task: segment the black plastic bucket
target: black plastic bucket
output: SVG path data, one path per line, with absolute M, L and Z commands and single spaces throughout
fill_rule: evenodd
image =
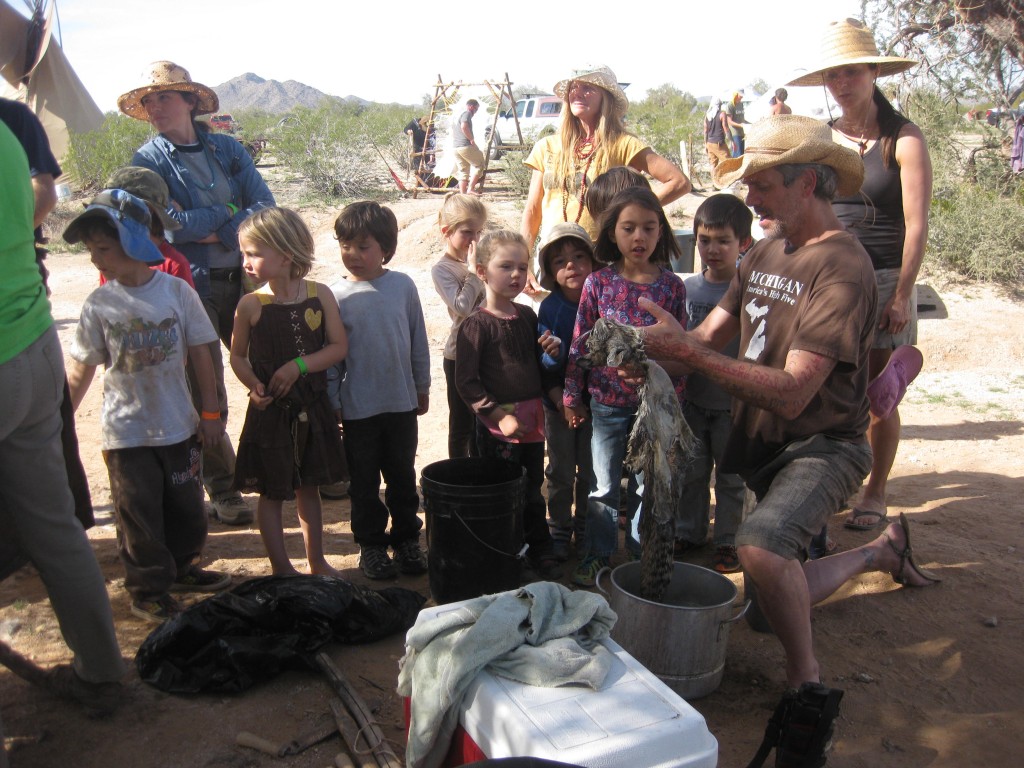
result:
M 520 587 L 521 562 L 517 557 L 523 545 L 522 519 L 526 488 L 525 469 L 494 458 L 456 458 L 433 463 L 422 469 L 421 482 L 428 548 L 429 584 L 432 597 L 439 605 Z

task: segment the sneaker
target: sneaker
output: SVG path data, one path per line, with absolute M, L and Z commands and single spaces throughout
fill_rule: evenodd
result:
M 192 566 L 184 575 L 176 579 L 170 588 L 170 592 L 215 592 L 220 591 L 231 586 L 232 580 L 229 574 L 218 571 L 200 569 L 196 566 Z
M 609 558 L 601 557 L 588 556 L 581 560 L 572 577 L 572 581 L 577 585 L 585 587 L 593 587 L 596 583 L 598 573 L 603 569 L 611 567 Z
M 244 498 L 238 494 L 211 501 L 213 516 L 221 522 L 227 525 L 244 525 L 252 522 L 254 518 L 252 510 Z
M 90 717 L 106 717 L 113 713 L 121 702 L 123 690 L 120 682 L 93 683 L 81 679 L 71 666 L 65 664 L 52 668 L 45 673 L 44 687 L 53 695 L 82 706 Z
M 741 568 L 740 562 L 738 558 L 736 547 L 731 545 L 722 545 L 717 547 L 713 555 L 712 562 L 715 571 L 723 574 L 739 572 Z
M 418 539 L 408 539 L 393 546 L 395 554 L 394 561 L 398 569 L 402 574 L 413 575 L 419 575 L 427 572 L 428 568 L 427 557 L 420 546 Z
M 360 555 L 359 566 L 366 577 L 375 580 L 394 579 L 397 575 L 397 570 L 394 562 L 388 554 L 387 547 L 383 545 L 369 545 L 360 547 Z
M 330 500 L 337 500 L 347 498 L 349 493 L 350 481 L 346 480 L 342 480 L 332 484 L 319 486 L 319 493 L 322 498 Z
M 163 595 L 162 597 L 152 600 L 139 600 L 133 601 L 130 610 L 133 615 L 154 623 L 161 624 L 182 612 L 182 607 L 171 595 Z

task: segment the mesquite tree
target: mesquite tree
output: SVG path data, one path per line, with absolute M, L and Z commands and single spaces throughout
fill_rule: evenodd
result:
M 924 72 L 953 99 L 990 100 L 1003 107 L 1013 106 L 1024 91 L 1024 0 L 863 0 L 864 20 L 875 29 L 876 35 L 885 51 L 920 59 Z

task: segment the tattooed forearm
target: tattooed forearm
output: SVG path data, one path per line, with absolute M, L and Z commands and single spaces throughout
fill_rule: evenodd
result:
M 696 344 L 689 344 L 685 338 L 674 344 L 666 345 L 665 356 L 680 361 L 706 376 L 730 394 L 749 404 L 769 411 L 785 418 L 794 418 L 801 413 L 817 392 L 834 367 L 835 361 L 817 354 L 799 350 L 790 350 L 784 370 L 730 358 Z

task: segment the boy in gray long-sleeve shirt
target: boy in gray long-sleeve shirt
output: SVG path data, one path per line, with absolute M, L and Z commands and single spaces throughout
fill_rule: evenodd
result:
M 414 282 L 406 275 L 384 269 L 396 251 L 398 226 L 393 212 L 373 202 L 358 202 L 344 208 L 334 226 L 349 278 L 332 286 L 350 342 L 335 406 L 340 407 L 351 479 L 350 495 L 353 538 L 360 547 L 360 569 L 371 579 L 395 578 L 397 572 L 416 574 L 426 572 L 426 558 L 418 543 L 421 525 L 414 463 L 418 439 L 417 417 L 426 413 L 429 405 L 429 353 L 423 314 Z M 382 475 L 386 486 L 384 502 L 378 497 Z M 388 553 L 389 545 L 395 552 L 394 561 Z

